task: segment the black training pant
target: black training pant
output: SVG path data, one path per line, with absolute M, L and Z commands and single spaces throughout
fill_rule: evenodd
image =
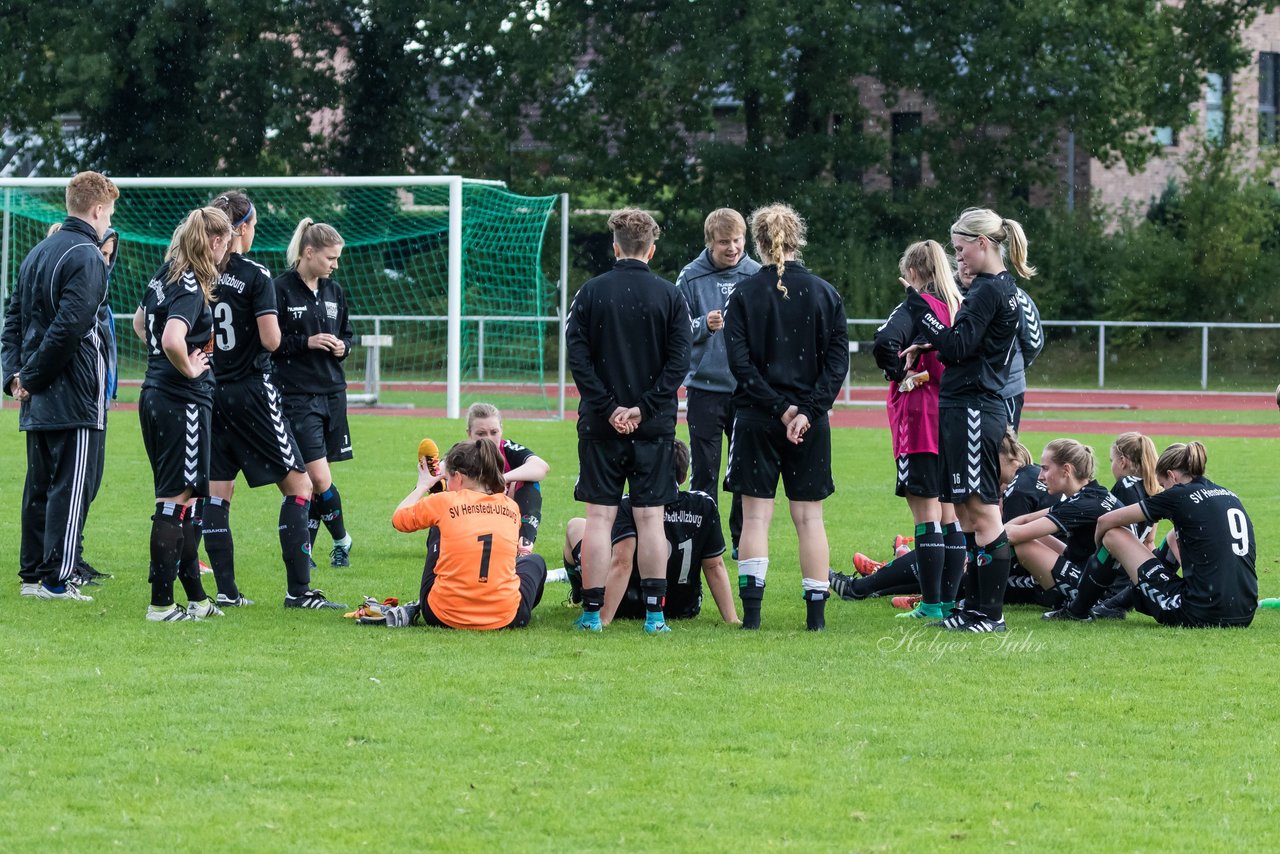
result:
M 733 418 L 732 394 L 692 389 L 687 390 L 687 420 L 690 438 L 691 466 L 691 489 L 711 496 L 718 505 L 723 436 L 731 434 Z M 732 546 L 737 549 L 742 527 L 742 503 L 740 494 L 732 494 L 729 523 Z
M 87 511 L 101 484 L 106 431 L 87 428 L 74 428 L 65 430 L 27 431 L 27 468 L 23 496 L 19 575 L 23 583 L 43 581 L 55 587 L 70 578 L 76 564 Z

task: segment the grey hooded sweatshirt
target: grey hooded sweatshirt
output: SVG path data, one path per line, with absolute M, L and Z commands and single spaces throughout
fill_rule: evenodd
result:
M 711 392 L 732 393 L 737 386 L 729 367 L 723 330 L 711 332 L 707 329 L 706 318 L 710 311 L 724 309 L 737 285 L 760 270 L 760 264 L 745 254 L 735 266 L 720 269 L 715 267 L 710 260 L 709 251 L 705 249 L 681 271 L 676 284 L 688 303 L 692 330 L 692 345 L 690 365 L 684 384 L 687 388 Z

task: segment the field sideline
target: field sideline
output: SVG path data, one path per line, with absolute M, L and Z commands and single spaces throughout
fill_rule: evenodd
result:
M 1006 637 L 974 639 L 904 628 L 886 602 L 829 603 L 827 633 L 804 633 L 794 535 L 779 502 L 762 632 L 752 635 L 721 625 L 708 599 L 702 616 L 657 639 L 624 622 L 593 638 L 571 632 L 565 585 L 551 585 L 528 630 L 481 634 L 357 627 L 333 613 L 285 613 L 275 527 L 277 492 L 240 488 L 232 509 L 241 586 L 258 604 L 213 622 L 167 625 L 144 623 L 151 478 L 133 411 L 112 413 L 105 484 L 89 518 L 87 558 L 114 575 L 88 604 L 20 600 L 16 572 L 24 444 L 11 406 L 0 413 L 0 533 L 9 580 L 0 585 L 0 646 L 6 728 L 0 740 L 0 780 L 9 796 L 0 820 L 0 850 L 332 850 L 397 846 L 447 851 L 536 850 L 990 850 L 994 845 L 1039 849 L 1209 850 L 1276 847 L 1280 718 L 1272 686 L 1280 613 L 1263 610 L 1244 631 L 1175 631 L 1139 617 L 1114 625 L 1045 625 L 1036 609 L 1012 608 Z M 334 467 L 354 541 L 350 570 L 318 569 L 314 582 L 336 600 L 356 604 L 363 595 L 413 595 L 422 566 L 422 537 L 393 532 L 389 514 L 413 483 L 414 448 L 424 434 L 446 446 L 462 432 L 457 422 L 399 416 L 354 416 L 355 461 Z M 834 566 L 844 568 L 854 549 L 884 555 L 894 534 L 910 527 L 904 503 L 894 497 L 886 429 L 833 430 L 837 493 L 826 505 Z M 1280 596 L 1280 498 L 1275 489 L 1275 439 L 1207 438 L 1209 477 L 1239 492 L 1256 526 L 1261 595 Z M 508 421 L 505 432 L 552 463 L 539 550 L 556 567 L 576 472 L 576 441 L 571 424 Z M 1105 458 L 1114 425 L 1100 421 L 1078 436 Z M 1027 432 L 1033 454 L 1058 434 Z

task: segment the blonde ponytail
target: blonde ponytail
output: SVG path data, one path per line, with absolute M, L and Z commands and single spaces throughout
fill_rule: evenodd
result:
M 789 291 L 783 281 L 786 254 L 794 254 L 799 258 L 799 250 L 807 245 L 805 220 L 791 206 L 781 203 L 776 203 L 755 210 L 751 215 L 752 238 L 758 254 L 765 263 L 776 265 L 778 278 L 776 287 L 785 299 L 789 299 Z
M 307 248 L 321 248 L 333 246 L 341 246 L 345 243 L 337 230 L 328 224 L 314 222 L 310 217 L 304 217 L 297 225 L 286 250 L 286 260 L 291 268 L 296 268 Z

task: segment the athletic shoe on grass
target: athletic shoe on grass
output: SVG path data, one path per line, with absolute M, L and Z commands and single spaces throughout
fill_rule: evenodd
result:
M 871 575 L 884 566 L 884 563 L 875 561 L 866 555 L 860 552 L 854 554 L 852 561 L 853 567 L 861 576 L 866 577 Z
M 92 597 L 83 594 L 75 583 L 69 581 L 63 584 L 52 587 L 43 582 L 37 585 L 36 597 L 45 600 L 93 601 Z
M 245 607 L 255 605 L 254 601 L 242 595 L 232 598 L 220 593 L 216 597 L 216 605 L 221 608 L 232 607 Z
M 922 600 L 922 596 L 918 595 L 906 595 L 902 596 L 896 596 L 892 597 L 891 604 L 893 608 L 903 610 L 913 610 Z
M 899 557 L 911 551 L 914 543 L 914 537 L 900 535 L 896 535 L 893 546 L 893 553 Z
M 163 622 L 197 621 L 199 618 L 176 604 L 165 607 L 149 606 L 146 616 L 146 621 Z
M 847 575 L 833 571 L 829 571 L 829 580 L 831 592 L 841 599 L 850 601 L 857 600 L 859 597 L 854 594 L 853 578 Z
M 217 607 L 208 597 L 198 602 L 189 603 L 187 610 L 190 615 L 196 619 L 204 619 L 210 617 L 219 617 L 224 616 L 224 612 Z
M 1064 607 L 1042 613 L 1042 619 L 1048 621 L 1061 621 L 1092 622 L 1094 618 L 1090 615 L 1081 617 L 1074 614 L 1065 605 Z
M 349 556 L 351 549 L 351 542 L 345 546 L 336 543 L 332 549 L 330 555 L 331 566 L 337 568 L 350 568 Z
M 38 594 L 39 583 L 34 583 L 22 582 L 20 586 L 20 595 L 24 597 L 36 597 Z
M 346 610 L 348 605 L 329 601 L 319 589 L 311 589 L 298 596 L 285 595 L 284 607 L 289 608 L 316 609 L 329 609 Z

